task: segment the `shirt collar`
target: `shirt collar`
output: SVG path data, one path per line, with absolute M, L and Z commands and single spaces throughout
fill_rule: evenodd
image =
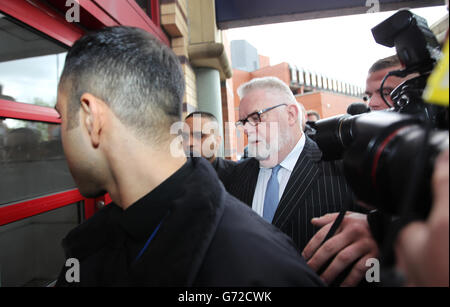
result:
M 302 133 L 302 135 L 300 139 L 297 143 L 296 145 L 288 155 L 280 164 L 282 167 L 292 172 L 302 151 L 304 147 L 306 138 L 304 133 Z

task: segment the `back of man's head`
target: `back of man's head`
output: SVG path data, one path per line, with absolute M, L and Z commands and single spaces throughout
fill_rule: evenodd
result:
M 67 56 L 58 91 L 65 93 L 68 101 L 67 115 L 68 121 L 68 130 L 78 125 L 77 115 L 80 108 L 80 97 L 85 93 L 89 93 L 103 100 L 122 123 L 133 131 L 138 137 L 147 141 L 154 142 L 170 139 L 170 126 L 175 122 L 181 120 L 182 101 L 184 93 L 184 79 L 178 58 L 173 52 L 150 34 L 141 29 L 121 26 L 105 28 L 101 30 L 84 36 L 74 44 Z
M 309 121 L 315 121 L 320 120 L 320 115 L 317 111 L 311 110 L 307 111 L 308 122 Z

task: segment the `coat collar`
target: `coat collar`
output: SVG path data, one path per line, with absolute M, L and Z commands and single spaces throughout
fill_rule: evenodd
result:
M 119 284 L 123 284 L 155 286 L 188 286 L 192 285 L 199 270 L 223 213 L 226 193 L 210 163 L 204 159 L 194 158 L 189 162 L 193 166 L 184 179 L 178 192 L 167 195 L 167 205 L 170 209 L 170 213 L 165 219 L 158 232 L 140 259 L 130 267 L 121 277 Z M 64 241 L 63 245 L 66 250 L 66 255 L 81 260 L 88 260 L 100 254 L 106 254 L 104 259 L 110 269 L 116 265 L 123 266 L 123 257 L 119 255 L 126 239 L 122 226 L 117 219 L 117 210 L 122 210 L 114 205 L 108 205 L 89 220 L 73 230 Z M 151 203 L 145 203 L 144 206 L 151 206 Z M 109 256 L 108 252 L 117 253 Z M 121 259 L 117 264 L 114 259 Z
M 152 276 L 148 285 L 161 286 L 191 286 L 194 282 L 210 244 L 213 238 L 224 210 L 226 192 L 220 183 L 214 170 L 208 161 L 194 158 L 195 170 L 185 183 L 184 194 L 173 201 L 171 212 L 160 229 L 159 233 L 143 256 L 135 265 L 132 273 L 136 280 L 142 280 Z

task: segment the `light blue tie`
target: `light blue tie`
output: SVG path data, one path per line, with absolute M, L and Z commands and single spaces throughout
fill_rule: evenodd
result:
M 267 185 L 264 201 L 263 218 L 270 223 L 272 222 L 274 215 L 278 205 L 279 199 L 279 184 L 277 176 L 278 172 L 282 166 L 278 165 L 272 168 L 272 173 Z

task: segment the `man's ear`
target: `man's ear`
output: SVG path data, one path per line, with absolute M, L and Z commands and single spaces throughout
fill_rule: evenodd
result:
M 88 133 L 90 137 L 92 145 L 96 148 L 99 146 L 102 130 L 104 123 L 105 109 L 105 103 L 100 99 L 89 93 L 84 93 L 80 98 L 82 113 L 81 120 L 81 124 L 85 126 Z
M 288 112 L 288 121 L 289 125 L 298 124 L 298 118 L 300 110 L 299 106 L 292 104 L 287 106 Z

